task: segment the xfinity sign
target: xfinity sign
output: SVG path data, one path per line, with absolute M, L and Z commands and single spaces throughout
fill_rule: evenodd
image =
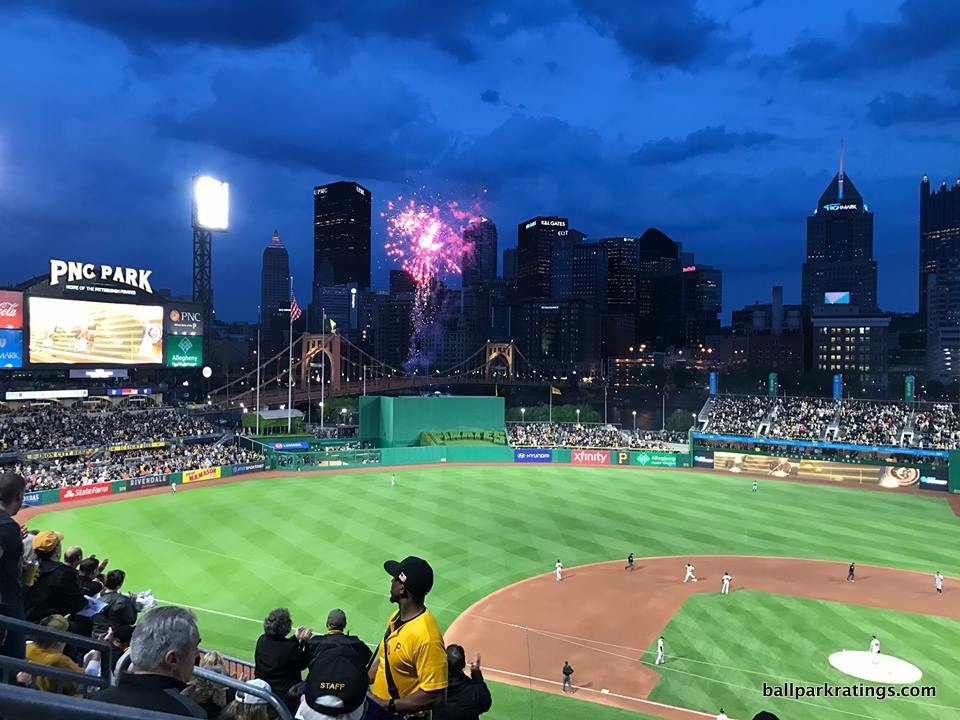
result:
M 58 285 L 61 281 L 70 282 L 102 280 L 127 285 L 144 291 L 148 293 L 153 293 L 149 280 L 152 270 L 147 270 L 108 265 L 96 265 L 88 263 L 50 259 L 50 286 Z

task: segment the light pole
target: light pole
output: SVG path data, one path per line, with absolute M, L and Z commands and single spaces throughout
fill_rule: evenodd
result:
M 577 423 L 579 426 L 580 420 L 580 409 L 578 408 L 577 407 L 576 412 Z
M 342 415 L 341 425 L 345 425 L 346 423 L 346 416 L 348 411 L 346 407 L 345 407 L 341 409 L 341 417 Z
M 637 411 L 633 409 L 632 413 L 633 421 L 633 429 L 636 434 L 637 427 L 636 423 L 637 415 Z
M 521 407 L 521 413 L 522 423 L 525 423 L 525 407 Z

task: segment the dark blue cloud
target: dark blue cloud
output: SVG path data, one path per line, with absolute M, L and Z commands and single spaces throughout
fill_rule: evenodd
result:
M 379 82 L 377 78 L 294 77 L 281 67 L 250 73 L 219 73 L 213 84 L 213 102 L 182 116 L 163 113 L 156 118 L 160 134 L 179 140 L 211 145 L 260 162 L 342 176 L 397 181 L 408 179 L 431 165 L 449 141 L 448 133 L 437 126 L 425 101 L 404 84 Z
M 960 2 L 932 2 L 928 0 L 905 0 L 900 7 L 898 21 L 890 23 L 869 22 L 859 23 L 849 18 L 839 37 L 830 40 L 809 35 L 792 46 L 786 54 L 787 61 L 793 65 L 801 76 L 811 78 L 831 78 L 867 71 L 898 67 L 955 48 L 960 40 Z
M 764 132 L 727 132 L 725 126 L 715 126 L 701 129 L 691 133 L 681 140 L 667 138 L 647 143 L 631 155 L 631 161 L 638 165 L 650 166 L 675 163 L 701 156 L 730 152 L 740 148 L 770 143 L 776 140 L 776 135 Z
M 491 89 L 488 89 L 481 93 L 481 100 L 486 103 L 497 105 L 502 101 L 501 100 L 499 92 Z
M 139 0 L 132 2 L 121 0 L 41 0 L 36 3 L 22 3 L 23 7 L 49 12 L 113 34 L 136 46 L 144 46 L 156 43 L 176 45 L 186 44 L 221 45 L 248 48 L 266 47 L 291 40 L 310 29 L 313 21 L 313 3 L 309 0 L 272 0 L 268 3 L 257 0 Z
M 695 0 L 650 0 L 639 5 L 605 0 L 575 0 L 580 13 L 599 33 L 612 36 L 623 51 L 636 60 L 656 66 L 672 66 L 682 69 L 689 69 L 708 60 L 720 60 L 730 54 L 740 42 L 732 39 L 728 27 L 700 12 Z
M 868 105 L 870 119 L 880 127 L 887 127 L 898 124 L 910 123 L 933 124 L 953 123 L 960 119 L 960 103 L 945 101 L 939 97 L 928 94 L 908 96 L 898 92 L 891 92 L 875 98 Z

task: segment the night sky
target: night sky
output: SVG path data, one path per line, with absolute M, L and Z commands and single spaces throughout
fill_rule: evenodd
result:
M 562 214 L 591 238 L 638 234 L 655 225 L 724 272 L 724 312 L 769 297 L 771 284 L 784 284 L 787 302 L 798 302 L 806 217 L 837 170 L 840 138 L 845 142 L 846 171 L 874 212 L 881 304 L 886 310 L 916 311 L 919 180 L 927 172 L 935 186 L 960 174 L 960 2 L 927 0 L 896 2 L 685 1 L 523 0 L 504 2 L 249 0 L 6 0 L 0 4 L 0 285 L 46 272 L 51 257 L 154 268 L 153 285 L 189 295 L 191 274 L 190 177 L 209 173 L 232 183 L 231 231 L 215 238 L 214 283 L 219 318 L 255 319 L 261 251 L 276 227 L 290 250 L 297 294 L 306 299 L 312 278 L 312 187 L 336 179 L 354 179 L 373 190 L 375 215 L 390 197 L 418 189 L 452 200 L 478 201 L 500 229 L 501 248 L 516 244 L 516 223 L 536 214 Z M 374 279 L 384 285 L 390 266 L 382 253 L 383 222 L 375 216 Z

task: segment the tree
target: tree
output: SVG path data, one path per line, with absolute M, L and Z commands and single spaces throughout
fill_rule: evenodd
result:
M 666 422 L 666 429 L 672 432 L 688 432 L 693 425 L 693 414 L 688 411 L 678 409 L 671 413 Z

